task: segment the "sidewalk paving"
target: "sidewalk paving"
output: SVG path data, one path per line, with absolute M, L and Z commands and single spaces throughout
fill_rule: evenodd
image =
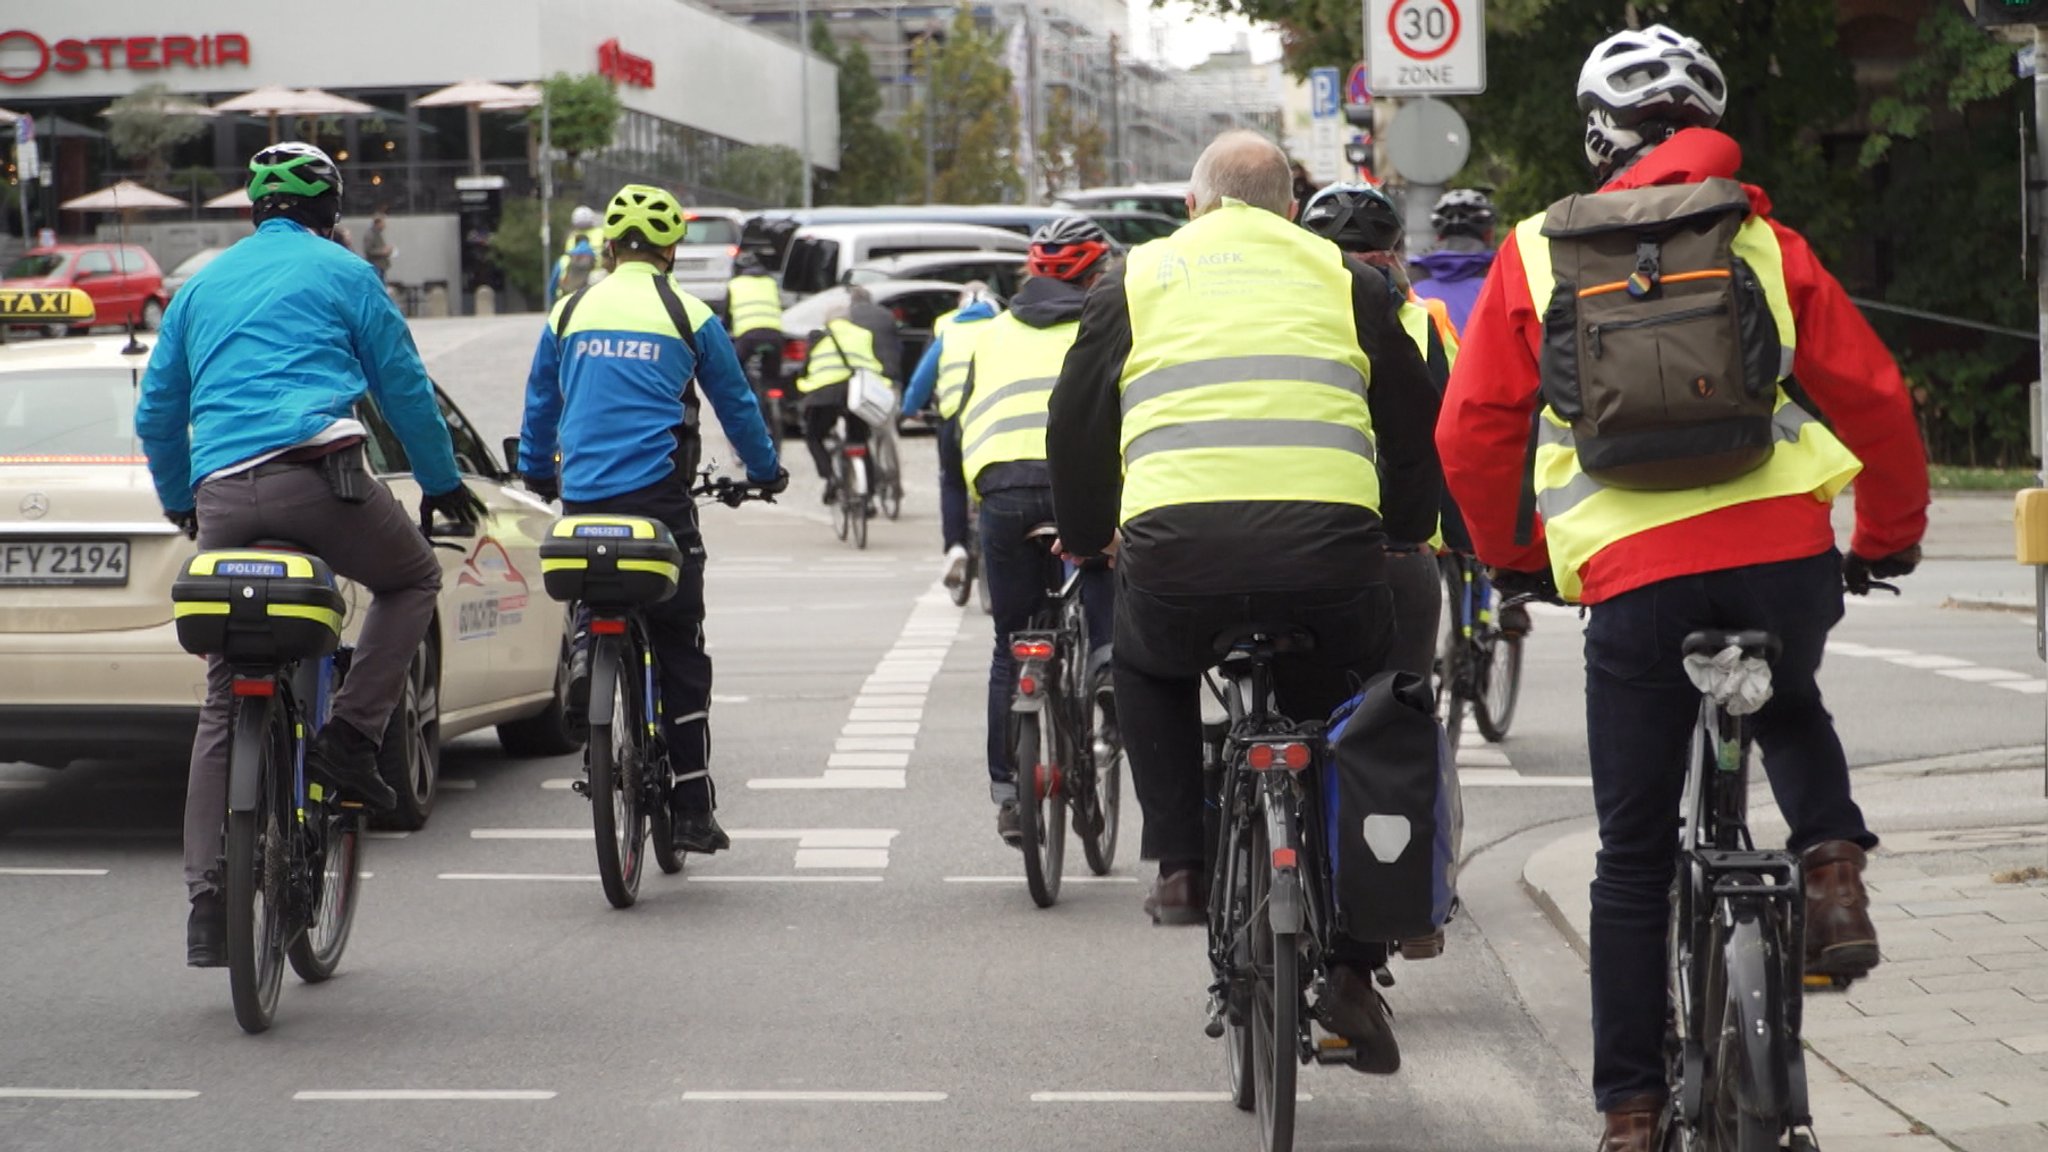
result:
M 2043 798 L 2039 755 L 2017 768 L 2012 754 L 1958 757 L 1857 770 L 1857 797 L 1886 846 L 1873 853 L 1866 877 L 1885 962 L 1869 977 L 1844 993 L 1809 996 L 1804 1029 L 1815 1131 L 1825 1152 L 1933 1152 L 2041 1152 L 2048 1147 L 2048 801 Z M 1597 831 L 1589 821 L 1532 853 L 1523 868 L 1523 884 L 1584 958 Z M 1784 831 L 1766 786 L 1752 792 L 1752 824 L 1758 843 L 1782 843 Z

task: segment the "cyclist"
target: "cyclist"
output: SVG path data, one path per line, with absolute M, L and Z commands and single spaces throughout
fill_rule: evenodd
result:
M 1008 717 L 1017 675 L 1008 638 L 1047 605 L 1043 562 L 1026 532 L 1055 518 L 1048 466 L 1047 410 L 1054 383 L 1076 337 L 1087 291 L 1111 264 L 1112 242 L 1092 219 L 1061 217 L 1040 227 L 1031 237 L 1025 269 L 1028 278 L 1004 313 L 984 323 L 975 338 L 960 404 L 961 476 L 978 497 L 981 541 L 994 636 L 987 697 L 987 762 L 999 836 L 1011 846 L 1022 848 L 1015 769 L 1010 760 Z M 1098 649 L 1111 641 L 1115 590 L 1107 567 L 1084 570 L 1081 589 L 1092 646 Z
M 1160 863 L 1146 909 L 1157 923 L 1200 924 L 1205 917 L 1200 675 L 1216 662 L 1212 642 L 1229 628 L 1254 623 L 1313 632 L 1314 650 L 1285 656 L 1276 669 L 1279 707 L 1290 716 L 1318 722 L 1349 696 L 1352 680 L 1378 672 L 1392 640 L 1391 599 L 1385 584 L 1385 542 L 1421 542 L 1435 530 L 1439 480 L 1431 434 L 1439 399 L 1414 346 L 1401 332 L 1385 277 L 1344 258 L 1335 246 L 1290 223 L 1295 207 L 1287 158 L 1271 141 L 1253 131 L 1220 135 L 1196 162 L 1187 199 L 1192 221 L 1171 236 L 1141 245 L 1095 285 L 1051 403 L 1047 443 L 1058 523 L 1070 553 L 1115 555 L 1119 582 L 1115 683 L 1120 727 L 1144 815 L 1143 855 Z M 1370 975 L 1387 954 L 1382 943 L 1337 956 L 1332 978 L 1333 1028 L 1357 1046 L 1363 1071 L 1390 1072 L 1399 1067 L 1398 1045 Z
M 580 234 L 574 240 L 568 251 L 557 260 L 548 288 L 548 298 L 551 302 L 604 278 L 606 271 L 600 267 L 597 250 Z
M 735 274 L 728 283 L 727 311 L 735 351 L 740 362 L 759 374 L 755 382 L 762 389 L 778 386 L 781 379 L 782 303 L 780 286 L 753 252 L 741 251 L 735 262 Z
M 422 511 L 474 526 L 484 513 L 483 504 L 463 485 L 434 391 L 403 319 L 371 266 L 326 240 L 341 217 L 342 176 L 332 159 L 311 144 L 289 142 L 266 147 L 251 158 L 249 192 L 256 231 L 194 276 L 168 307 L 141 388 L 134 419 L 166 517 L 208 549 L 231 548 L 274 537 L 304 546 L 373 594 L 349 674 L 306 760 L 311 779 L 380 811 L 396 806 L 395 792 L 378 774 L 378 749 L 435 609 L 442 571 L 416 521 L 366 471 L 356 407 L 368 393 L 403 444 L 425 498 Z M 224 966 L 226 921 L 218 866 L 226 802 L 232 670 L 212 657 L 191 760 L 184 829 L 184 875 L 189 896 L 188 965 Z
M 825 441 L 843 421 L 846 444 L 867 445 L 870 431 L 866 423 L 846 410 L 846 386 L 856 369 L 887 375 L 877 353 L 873 333 L 850 319 L 847 303 L 836 303 L 827 310 L 825 328 L 812 334 L 804 372 L 796 384 L 802 401 L 804 440 L 824 485 L 822 500 L 829 505 L 839 498 L 831 454 Z
M 563 249 L 554 266 L 547 289 L 547 301 L 551 306 L 561 297 L 581 286 L 569 281 L 579 243 L 585 247 L 594 255 L 601 255 L 604 251 L 605 240 L 597 213 L 587 206 L 578 205 L 571 212 L 571 231 L 564 237 Z M 592 270 L 590 265 L 584 265 L 579 269 L 587 278 Z
M 545 500 L 561 499 L 565 514 L 606 512 L 651 517 L 667 525 L 686 558 L 674 597 L 643 610 L 661 677 L 661 697 L 672 728 L 667 738 L 675 779 L 675 842 L 683 851 L 710 854 L 730 846 L 713 813 L 716 801 L 709 765 L 712 664 L 704 645 L 704 550 L 691 490 L 700 448 L 698 383 L 746 467 L 747 481 L 772 494 L 786 487 L 787 477 L 724 328 L 704 303 L 674 287 L 669 276 L 686 223 L 673 195 L 656 187 L 629 183 L 611 199 L 602 225 L 613 275 L 556 305 L 539 339 L 529 374 L 518 467 L 528 487 Z M 569 687 L 570 709 L 580 723 L 590 694 L 587 637 L 579 621 Z
M 1497 212 L 1486 194 L 1472 189 L 1453 189 L 1443 194 L 1433 206 L 1431 221 L 1437 237 L 1437 247 L 1411 261 L 1421 273 L 1416 282 L 1417 291 L 1426 297 L 1444 301 L 1452 323 L 1462 332 L 1482 284 L 1494 262 L 1494 232 Z
M 1476 304 L 1437 430 L 1446 472 L 1483 560 L 1553 584 L 1591 610 L 1586 635 L 1588 744 L 1602 842 L 1590 898 L 1596 1105 L 1606 1114 L 1605 1152 L 1649 1150 L 1665 1095 L 1666 934 L 1684 757 L 1699 698 L 1681 666 L 1680 638 L 1707 627 L 1768 628 L 1784 645 L 1772 669 L 1773 698 L 1754 718 L 1766 770 L 1805 864 L 1807 970 L 1855 977 L 1880 959 L 1860 874 L 1873 837 L 1852 797 L 1845 756 L 1815 679 L 1829 629 L 1843 617 L 1842 590 L 1915 568 L 1929 501 L 1925 457 L 1909 396 L 1891 356 L 1801 236 L 1771 218 L 1762 190 L 1745 186 L 1751 212 L 1735 246 L 1765 291 L 1788 368 L 1834 430 L 1789 404 L 1774 422 L 1790 426 L 1760 468 L 1715 486 L 1651 493 L 1604 487 L 1586 476 L 1569 439 L 1534 478 L 1542 529 L 1524 546 L 1515 529 L 1537 399 L 1544 318 L 1531 286 L 1551 287 L 1553 248 L 1538 216 L 1516 227 Z M 1658 25 L 1609 37 L 1594 49 L 1577 82 L 1587 154 L 1602 194 L 1734 176 L 1741 160 L 1737 143 L 1717 131 L 1728 91 L 1720 68 L 1697 41 Z M 1856 478 L 1856 526 L 1847 558 L 1836 553 L 1829 504 L 1852 475 Z
M 942 574 L 948 588 L 957 588 L 966 579 L 969 501 L 960 460 L 960 427 L 957 419 L 976 337 L 986 329 L 982 322 L 995 318 L 999 307 L 984 282 L 972 280 L 963 286 L 959 306 L 935 320 L 933 337 L 911 377 L 903 402 L 904 412 L 918 412 L 936 393 L 936 408 L 940 421 L 936 433 L 940 472 L 940 516 L 946 564 Z

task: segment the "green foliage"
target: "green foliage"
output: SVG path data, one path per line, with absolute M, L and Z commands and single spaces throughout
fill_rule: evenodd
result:
M 567 154 L 572 164 L 581 156 L 605 151 L 611 146 L 623 111 L 623 105 L 612 82 L 596 72 L 573 77 L 566 73 L 556 73 L 543 83 L 551 145 Z M 542 107 L 537 106 L 529 112 L 529 121 L 537 127 L 542 121 Z
M 527 300 L 537 302 L 544 296 L 545 285 L 540 227 L 540 200 L 535 197 L 520 197 L 504 201 L 499 229 L 491 236 L 490 249 L 510 286 L 518 290 Z M 558 254 L 570 228 L 570 216 L 574 206 L 573 198 L 559 197 L 552 202 L 552 242 Z
M 802 194 L 804 159 L 797 150 L 781 145 L 757 145 L 736 149 L 719 164 L 710 181 L 716 187 L 759 203 L 774 205 L 786 205 L 799 202 Z
M 148 180 L 160 179 L 166 167 L 168 152 L 179 144 L 197 137 L 206 130 L 206 122 L 199 116 L 178 109 L 190 101 L 172 96 L 165 84 L 152 83 L 112 102 L 106 111 L 109 142 L 117 155 L 140 164 Z
M 1102 183 L 1106 177 L 1107 134 L 1096 119 L 1082 116 L 1074 107 L 1066 88 L 1055 88 L 1047 102 L 1044 124 L 1038 142 L 1038 157 L 1045 195 L 1049 199 L 1070 185 L 1084 187 Z
M 896 203 L 904 197 L 912 180 L 907 144 L 899 135 L 881 126 L 878 118 L 884 104 L 867 51 L 858 41 L 840 53 L 824 21 L 811 22 L 812 49 L 838 64 L 838 101 L 840 144 L 840 171 L 820 179 L 815 195 L 819 202 L 853 205 L 880 205 Z
M 1002 36 L 980 31 L 975 25 L 971 8 L 961 6 L 942 42 L 923 41 L 913 57 L 926 96 L 905 117 L 914 151 L 922 153 L 929 130 L 936 174 L 935 199 L 949 203 L 1001 202 L 1022 197 L 1023 179 L 1017 170 L 1018 114 L 1012 99 L 1013 75 L 1002 61 Z M 923 100 L 931 101 L 929 114 Z

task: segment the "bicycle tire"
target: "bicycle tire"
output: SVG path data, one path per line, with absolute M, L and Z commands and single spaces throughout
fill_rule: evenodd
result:
M 1770 909 L 1754 906 L 1736 914 L 1732 926 L 1716 933 L 1721 937 L 1715 958 L 1718 986 L 1716 1027 L 1707 1033 L 1714 1040 L 1705 1089 L 1707 1146 L 1717 1152 L 1770 1152 L 1779 1148 L 1789 1093 L 1788 1060 L 1797 1054 L 1796 1044 L 1783 1034 L 1781 1023 L 1787 1010 L 1783 997 L 1797 992 L 1784 988 L 1777 959 L 1783 944 Z
M 642 809 L 638 772 L 640 749 L 639 687 L 614 639 L 599 638 L 591 658 L 593 687 L 608 680 L 612 683 L 612 709 L 602 724 L 592 721 L 587 755 L 589 792 L 599 875 L 607 900 L 616 908 L 624 909 L 636 903 L 649 817 Z
M 1214 803 L 1205 806 L 1205 865 L 1212 879 L 1207 922 L 1212 961 L 1219 943 L 1238 934 L 1232 921 L 1233 910 L 1252 907 L 1243 889 L 1247 865 L 1234 829 L 1225 832 L 1227 815 Z M 1226 986 L 1224 1031 L 1226 1075 L 1231 1102 L 1239 1111 L 1252 1112 L 1257 1107 L 1251 1029 L 1243 1011 L 1232 1012 L 1236 989 Z M 1234 970 L 1219 974 L 1234 985 L 1238 974 Z M 1210 799 L 1228 806 L 1228 799 L 1211 794 Z M 1235 965 L 1235 949 L 1226 946 L 1226 954 Z
M 1263 814 L 1253 814 L 1249 847 L 1249 905 L 1256 918 L 1246 928 L 1251 932 L 1253 981 L 1250 1022 L 1256 1102 L 1262 1152 L 1290 1152 L 1293 1145 L 1298 1067 L 1299 953 L 1295 933 L 1273 931 L 1268 908 L 1273 873 Z
M 272 1025 L 278 1004 L 287 950 L 288 892 L 286 830 L 292 826 L 286 793 L 292 785 L 288 767 L 294 762 L 281 703 L 274 697 L 248 697 L 235 700 L 235 734 L 231 748 L 254 752 L 258 762 L 248 770 L 257 772 L 257 805 L 250 811 L 231 811 L 228 816 L 223 879 L 231 996 L 238 1025 L 249 1035 L 264 1032 Z M 231 750 L 230 781 L 236 771 Z
M 1523 642 L 1521 637 L 1496 633 L 1482 666 L 1481 690 L 1474 705 L 1474 718 L 1483 737 L 1489 742 L 1498 743 L 1505 739 L 1515 716 L 1522 678 Z
M 313 906 L 308 911 L 309 923 L 304 931 L 296 935 L 286 953 L 293 970 L 306 983 L 321 983 L 332 977 L 338 967 L 352 929 L 361 877 L 361 853 L 365 820 L 359 811 L 320 804 L 309 811 L 316 814 L 322 828 L 321 884 Z
M 841 541 L 849 540 L 851 526 L 850 505 L 847 498 L 850 476 L 846 458 L 841 450 L 835 447 L 833 451 L 833 473 L 836 496 L 834 503 L 834 524 L 836 537 Z
M 883 513 L 890 521 L 897 521 L 901 515 L 903 491 L 901 483 L 900 460 L 893 433 L 878 437 L 876 443 L 878 467 L 876 471 L 880 479 L 877 492 L 877 499 Z
M 1086 861 L 1094 876 L 1107 876 L 1114 866 L 1119 836 L 1121 785 L 1125 758 L 1120 737 L 1112 745 L 1098 738 L 1105 720 L 1114 716 L 1114 695 L 1109 667 L 1105 666 L 1095 671 L 1082 702 L 1089 723 L 1084 738 L 1088 741 L 1092 783 L 1088 790 L 1088 804 L 1093 822 L 1092 833 L 1080 837 Z M 1106 746 L 1112 749 L 1106 763 L 1096 750 Z
M 1454 757 L 1457 751 L 1467 707 L 1459 686 L 1465 677 L 1464 662 L 1469 659 L 1469 649 L 1464 636 L 1463 621 L 1466 588 L 1461 561 L 1447 557 L 1440 563 L 1447 601 L 1443 615 L 1436 662 L 1436 710 Z
M 970 554 L 970 569 L 973 574 L 972 582 L 976 585 L 976 592 L 980 609 L 984 615 L 992 615 L 992 597 L 986 580 L 981 573 L 982 566 L 980 549 L 978 542 Z
M 1063 877 L 1065 826 L 1065 797 L 1058 787 L 1057 737 L 1045 730 L 1042 711 L 1015 714 L 1012 752 L 1027 886 L 1033 902 L 1040 908 L 1050 907 L 1057 901 Z M 1054 755 L 1044 755 L 1049 745 Z
M 684 870 L 688 854 L 679 851 L 675 846 L 673 814 L 667 788 L 654 791 L 654 802 L 650 817 L 650 837 L 655 860 L 663 875 L 677 875 Z

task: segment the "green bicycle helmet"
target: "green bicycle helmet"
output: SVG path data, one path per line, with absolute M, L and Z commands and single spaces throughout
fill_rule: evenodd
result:
M 631 246 L 667 248 L 681 241 L 685 235 L 686 225 L 683 213 L 672 194 L 661 188 L 639 184 L 630 184 L 621 188 L 610 201 L 604 217 L 603 234 L 607 240 Z
M 248 164 L 251 175 L 246 191 L 253 206 L 252 219 L 258 224 L 275 217 L 287 217 L 310 229 L 327 234 L 340 222 L 342 179 L 337 163 L 320 148 L 301 141 L 269 145 L 254 155 Z

